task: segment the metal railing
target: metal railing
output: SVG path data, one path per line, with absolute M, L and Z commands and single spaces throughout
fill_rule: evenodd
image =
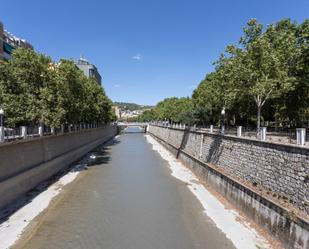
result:
M 301 129 L 293 128 L 284 128 L 262 127 L 259 131 L 254 127 L 240 127 L 240 133 L 237 126 L 226 126 L 223 133 L 221 127 L 217 126 L 186 126 L 182 124 L 172 124 L 156 122 L 152 122 L 151 124 L 168 128 L 186 129 L 192 131 L 196 131 L 223 135 L 232 136 L 242 137 L 257 140 L 261 140 L 275 143 L 286 144 L 300 145 L 305 146 L 309 146 L 309 128 L 302 128 L 302 132 L 298 131 Z M 265 134 L 263 135 L 263 129 Z
M 84 124 L 73 125 L 67 124 L 60 127 L 54 128 L 45 125 L 41 126 L 24 126 L 13 128 L 4 127 L 0 127 L 0 143 L 13 141 L 16 140 L 29 139 L 42 136 L 46 136 L 57 135 L 67 133 L 79 132 L 83 130 L 86 130 L 98 128 L 110 125 L 115 125 L 111 123 L 107 124 L 88 124 L 82 123 Z

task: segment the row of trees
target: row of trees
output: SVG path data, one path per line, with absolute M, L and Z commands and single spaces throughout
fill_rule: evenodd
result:
M 171 97 L 173 98 L 168 98 L 158 103 L 153 109 L 145 111 L 143 114 L 138 117 L 137 116 L 137 121 L 146 122 L 144 121 L 157 120 L 168 120 L 179 123 L 184 123 L 191 124 L 194 119 L 194 108 L 192 100 L 189 98 L 181 98 Z
M 309 19 L 299 25 L 287 19 L 282 20 L 265 28 L 254 19 L 248 22 L 243 34 L 237 45 L 229 45 L 216 62 L 214 72 L 208 74 L 193 93 L 192 98 L 188 99 L 167 99 L 159 103 L 151 113 L 145 113 L 139 119 L 158 119 L 167 118 L 175 122 L 181 121 L 186 123 L 213 124 L 219 122 L 221 110 L 226 109 L 226 119 L 230 124 L 249 125 L 256 124 L 257 128 L 261 126 L 261 121 L 270 123 L 276 126 L 305 126 L 309 119 Z M 179 110 L 176 115 L 172 114 L 175 109 Z M 180 107 L 183 100 L 188 103 Z M 187 114 L 186 118 L 181 114 Z M 179 107 L 175 107 L 175 102 Z
M 106 95 L 103 88 L 93 79 L 85 77 L 81 71 L 76 67 L 73 61 L 69 60 L 60 60 L 58 64 L 53 63 L 50 57 L 37 53 L 33 50 L 20 48 L 14 51 L 11 60 L 7 61 L 0 61 L 0 107 L 5 110 L 5 125 L 11 127 L 22 125 L 35 125 L 42 123 L 58 128 L 61 124 L 96 123 L 106 123 L 114 119 L 114 115 L 112 109 L 112 103 Z

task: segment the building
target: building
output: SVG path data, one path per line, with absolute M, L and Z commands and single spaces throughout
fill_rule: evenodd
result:
M 84 58 L 81 57 L 76 63 L 75 63 L 78 68 L 82 71 L 83 71 L 84 75 L 89 78 L 94 78 L 100 86 L 101 84 L 101 76 L 98 71 L 95 65 L 94 65 L 90 63 Z
M 18 37 L 17 37 L 6 30 L 5 30 L 2 22 L 0 22 L 0 58 L 9 60 L 10 58 L 11 60 L 11 55 L 14 49 L 21 47 L 26 48 L 33 49 L 33 46 L 25 40 Z

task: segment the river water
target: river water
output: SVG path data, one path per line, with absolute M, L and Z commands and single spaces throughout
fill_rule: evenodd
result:
M 189 190 L 185 184 L 172 176 L 168 165 L 146 140 L 144 134 L 138 133 L 131 127 L 131 133 L 124 133 L 108 144 L 95 151 L 96 158 L 87 169 L 81 172 L 78 180 L 72 183 L 70 187 L 46 214 L 40 218 L 40 224 L 30 239 L 22 244 L 22 248 L 33 249 L 90 249 L 94 248 L 103 249 L 188 249 L 193 248 L 202 249 L 215 249 L 234 248 L 232 243 L 215 225 L 205 214 L 201 205 L 195 196 Z

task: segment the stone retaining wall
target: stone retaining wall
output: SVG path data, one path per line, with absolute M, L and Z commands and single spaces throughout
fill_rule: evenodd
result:
M 309 190 L 308 176 L 309 172 L 309 150 L 301 147 L 277 144 L 247 139 L 194 131 L 150 125 L 148 132 L 161 141 L 164 145 L 197 174 L 235 205 L 247 214 L 285 244 L 287 248 L 300 248 L 309 249 L 309 224 L 308 219 L 295 215 L 274 200 L 280 196 L 280 200 L 290 202 L 304 213 L 308 212 Z M 260 187 L 269 193 L 264 195 L 257 191 Z

